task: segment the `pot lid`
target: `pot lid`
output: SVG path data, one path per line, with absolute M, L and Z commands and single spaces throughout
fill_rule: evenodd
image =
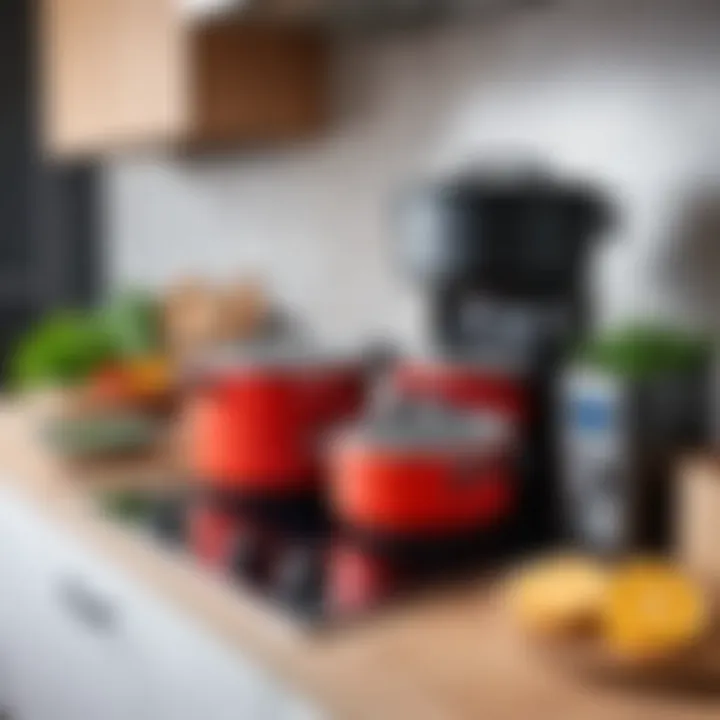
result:
M 499 414 L 487 412 L 464 413 L 429 403 L 414 403 L 398 406 L 355 427 L 352 434 L 357 441 L 382 447 L 400 449 L 463 451 L 485 451 L 508 446 L 512 442 L 513 433 L 511 424 Z
M 518 376 L 525 375 L 530 367 L 530 361 L 526 354 L 510 351 L 505 349 L 491 348 L 493 349 L 445 350 L 435 350 L 415 355 L 406 359 L 405 364 L 409 367 L 420 367 L 427 370 L 471 372 L 485 372 L 489 374 L 508 376 Z
M 551 167 L 535 162 L 498 161 L 471 165 L 454 174 L 433 178 L 415 184 L 406 191 L 405 197 L 414 198 L 423 203 L 434 200 L 444 205 L 450 203 L 486 212 L 496 212 L 502 210 L 526 210 L 529 203 L 539 204 L 559 211 L 581 213 L 593 225 L 602 226 L 609 221 L 610 214 L 605 195 L 597 185 L 585 179 L 559 173 Z
M 357 362 L 357 358 L 350 353 L 323 347 L 310 341 L 293 338 L 292 340 L 274 341 L 261 341 L 249 343 L 232 343 L 220 346 L 196 358 L 188 368 L 189 374 L 208 374 L 247 369 L 294 370 L 343 365 Z

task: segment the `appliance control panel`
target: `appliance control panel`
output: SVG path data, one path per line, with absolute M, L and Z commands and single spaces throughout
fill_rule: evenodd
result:
M 560 423 L 562 484 L 566 522 L 572 538 L 583 547 L 604 553 L 619 551 L 629 542 L 629 513 L 632 500 L 632 474 L 628 440 L 629 436 L 627 400 L 622 384 L 610 377 L 579 370 L 570 372 L 562 381 L 559 419 Z

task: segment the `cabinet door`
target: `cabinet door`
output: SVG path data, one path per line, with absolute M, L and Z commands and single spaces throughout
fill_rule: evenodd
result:
M 49 528 L 45 527 L 23 504 L 0 496 L 0 566 L 3 588 L 0 610 L 0 672 L 2 679 L 0 702 L 3 710 L 14 720 L 126 720 L 130 718 L 149 720 L 155 715 L 149 713 L 140 656 L 133 648 L 113 598 L 106 597 L 93 586 L 93 582 Z
M 28 598 L 28 592 L 22 571 L 21 552 L 16 542 L 17 538 L 8 501 L 4 495 L 0 493 L 0 581 L 2 589 L 0 593 L 0 711 L 14 718 L 16 682 L 14 676 L 14 660 L 19 646 L 32 630 L 31 621 L 21 610 Z
M 320 714 L 308 703 L 266 673 L 250 659 L 228 648 L 190 620 L 168 608 L 146 599 L 143 612 L 136 614 L 136 632 L 152 679 L 153 705 L 159 718 L 170 720 L 237 720 L 242 717 L 251 720 L 319 720 Z
M 25 612 L 31 613 L 33 620 L 31 632 L 13 653 L 11 677 L 13 681 L 9 706 L 11 712 L 20 720 L 84 720 L 89 717 L 105 720 L 150 719 L 144 700 L 143 678 L 139 671 L 137 656 L 112 627 L 98 627 L 98 620 L 89 618 L 88 603 L 99 602 L 92 598 L 93 590 L 82 585 L 72 586 L 70 582 L 83 583 L 80 579 L 72 580 L 58 577 L 57 581 L 69 584 L 42 588 L 28 597 Z
M 56 155 L 78 155 L 108 152 L 121 147 L 175 140 L 185 129 L 187 110 L 187 72 L 185 30 L 178 0 L 43 0 L 41 43 L 44 75 L 45 135 L 47 150 Z

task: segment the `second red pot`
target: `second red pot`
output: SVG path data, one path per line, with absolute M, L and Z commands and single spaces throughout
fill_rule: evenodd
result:
M 330 479 L 332 509 L 336 517 L 345 525 L 369 535 L 402 539 L 423 539 L 472 534 L 494 526 L 510 515 L 515 508 L 517 489 L 514 449 L 510 441 L 506 424 L 475 419 L 464 427 L 439 426 L 436 432 L 417 431 L 408 420 L 396 428 L 371 428 L 348 433 L 338 439 L 333 450 L 333 472 Z

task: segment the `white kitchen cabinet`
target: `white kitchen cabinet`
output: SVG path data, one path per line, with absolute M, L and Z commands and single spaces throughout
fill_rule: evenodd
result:
M 142 687 L 145 680 L 140 670 L 140 657 L 110 617 L 103 617 L 105 599 L 101 597 L 79 570 L 71 554 L 34 518 L 21 506 L 4 496 L 0 501 L 0 540 L 3 550 L 0 565 L 3 588 L 2 609 L 0 613 L 0 655 L 4 680 L 4 708 L 13 720 L 80 720 L 94 718 L 105 720 L 149 719 L 153 716 L 144 713 L 147 688 Z
M 0 496 L 0 585 L 1 589 L 0 594 L 0 711 L 10 717 L 14 717 L 9 713 L 15 704 L 14 697 L 17 687 L 17 682 L 14 661 L 14 652 L 22 642 L 26 642 L 26 634 L 30 631 L 28 615 L 22 611 L 28 596 L 21 570 L 21 563 L 18 552 L 9 504 Z M 21 626 L 25 619 L 25 627 Z
M 0 493 L 0 576 L 4 588 L 0 602 L 0 677 L 0 709 L 9 708 L 13 720 L 298 720 L 320 718 L 317 711 L 203 629 L 91 554 L 85 547 L 38 515 L 33 508 L 13 495 Z

